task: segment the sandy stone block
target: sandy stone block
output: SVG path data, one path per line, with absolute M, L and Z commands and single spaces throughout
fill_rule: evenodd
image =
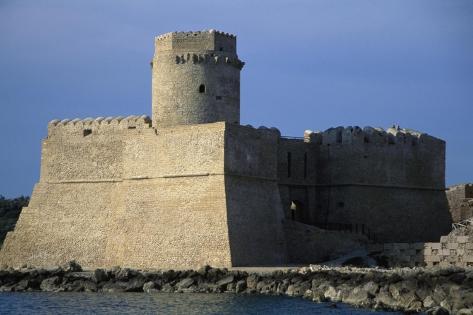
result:
M 465 254 L 465 250 L 463 249 L 457 249 L 457 255 L 461 256 Z
M 440 243 L 444 243 L 448 242 L 448 237 L 446 236 L 441 236 L 440 241 Z
M 440 267 L 448 267 L 452 265 L 448 262 L 446 261 L 441 261 L 439 264 Z
M 424 258 L 426 262 L 440 262 L 440 256 L 436 255 L 428 255 L 430 256 L 425 256 L 425 258 Z
M 473 242 L 469 242 L 465 244 L 465 249 L 473 249 Z
M 437 250 L 441 249 L 441 244 L 439 243 L 426 243 L 426 246 L 428 246 L 432 249 L 437 249 Z
M 423 254 L 423 255 L 427 256 L 432 254 L 432 250 L 429 246 L 428 248 L 425 248 Z
M 473 263 L 473 256 L 471 255 L 467 255 L 469 256 L 465 256 L 463 257 L 463 261 L 467 263 Z
M 457 236 L 457 242 L 460 243 L 467 243 L 469 238 L 468 236 Z
M 457 249 L 459 244 L 457 243 L 447 243 L 447 249 Z
M 451 255 L 450 254 L 450 250 L 448 249 L 443 249 L 439 251 L 440 253 L 440 255 L 445 256 Z

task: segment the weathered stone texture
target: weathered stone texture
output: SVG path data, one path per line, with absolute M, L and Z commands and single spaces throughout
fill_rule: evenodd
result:
M 328 261 L 358 250 L 363 250 L 368 243 L 368 239 L 364 236 L 350 233 L 346 233 L 335 231 L 330 231 L 318 228 L 314 226 L 303 224 L 296 221 L 286 220 L 284 223 L 284 227 L 288 251 L 288 260 L 292 263 L 307 264 L 311 264 Z
M 236 53 L 236 37 L 211 30 L 210 31 L 196 32 L 170 33 L 157 37 L 155 41 L 155 53 L 152 63 L 152 90 L 153 126 L 159 127 L 183 124 L 195 124 L 222 121 L 239 124 L 240 120 L 240 71 L 243 66 Z
M 448 188 L 446 192 L 449 206 L 453 221 L 455 223 L 468 219 L 473 217 L 473 184 L 464 184 L 460 185 L 456 185 Z
M 333 228 L 339 226 L 361 227 L 370 233 L 376 241 L 389 242 L 407 242 L 434 241 L 450 231 L 451 219 L 444 190 L 445 172 L 445 142 L 427 135 L 410 130 L 395 128 L 390 128 L 385 131 L 379 128 L 340 127 L 321 132 L 306 131 L 303 139 L 281 139 L 279 146 L 279 160 L 278 173 L 282 203 L 287 217 L 291 217 L 290 211 L 291 204 L 297 204 L 296 220 L 324 228 Z
M 284 229 L 283 220 L 290 220 L 326 229 L 341 227 L 383 242 L 406 242 L 433 241 L 449 231 L 451 221 L 444 190 L 445 168 L 445 142 L 422 133 L 396 127 L 385 131 L 379 128 L 340 127 L 321 132 L 306 131 L 303 139 L 284 138 L 276 128 L 240 126 L 240 71 L 243 66 L 236 53 L 236 38 L 232 35 L 211 30 L 199 32 L 168 33 L 155 38 L 155 54 L 152 61 L 152 118 L 140 116 L 56 120 L 49 122 L 47 138 L 43 140 L 40 181 L 35 187 L 30 204 L 22 213 L 14 232 L 9 233 L 0 254 L 0 263 L 16 266 L 26 263 L 37 266 L 61 264 L 74 259 L 86 267 L 130 266 L 136 268 L 190 268 L 208 264 L 219 267 L 285 264 L 290 259 L 307 262 L 319 259 L 327 248 L 301 258 L 320 244 L 317 237 L 326 238 L 334 253 L 346 250 L 353 241 L 352 237 L 336 239 L 337 232 L 320 233 L 320 229 L 313 227 L 302 234 L 307 242 L 295 240 L 301 235 L 296 222 L 293 233 Z

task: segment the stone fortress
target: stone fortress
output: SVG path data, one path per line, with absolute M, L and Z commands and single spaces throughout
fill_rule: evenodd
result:
M 349 249 L 361 242 L 375 241 L 380 243 L 437 241 L 451 230 L 452 219 L 445 190 L 445 142 L 426 134 L 395 126 L 386 130 L 378 128 L 339 127 L 320 132 L 306 131 L 301 138 L 282 137 L 278 129 L 240 125 L 240 72 L 245 64 L 237 57 L 236 36 L 216 31 L 168 33 L 155 38 L 155 52 L 152 62 L 152 118 L 141 116 L 54 120 L 49 123 L 47 137 L 43 140 L 40 180 L 35 186 L 29 205 L 22 211 L 14 231 L 8 233 L 0 254 L 0 263 L 12 266 L 27 264 L 34 266 L 58 265 L 74 259 L 87 268 L 122 266 L 140 268 L 193 268 L 207 264 L 218 267 L 280 265 L 295 263 L 313 263 L 328 257 L 339 248 Z

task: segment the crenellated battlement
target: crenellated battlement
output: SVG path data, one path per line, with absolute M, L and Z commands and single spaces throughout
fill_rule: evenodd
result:
M 337 144 L 359 144 L 363 143 L 368 144 L 379 144 L 392 145 L 396 144 L 413 145 L 428 143 L 444 143 L 443 140 L 433 137 L 427 134 L 410 129 L 401 128 L 398 126 L 394 126 L 385 130 L 385 129 L 377 127 L 366 127 L 362 128 L 358 126 L 341 127 L 330 128 L 323 132 L 317 131 L 306 130 L 304 134 L 304 141 L 322 145 Z
M 196 64 L 206 64 L 210 63 L 217 64 L 226 64 L 234 66 L 241 70 L 245 63 L 235 57 L 231 57 L 215 54 L 196 54 L 186 53 L 188 54 L 175 55 L 175 64 L 185 64 L 189 63 Z
M 155 37 L 155 44 L 156 52 L 176 51 L 218 51 L 232 54 L 236 54 L 236 36 L 231 34 L 213 30 L 203 30 L 205 31 L 183 32 L 171 32 Z
M 66 131 L 76 131 L 81 130 L 85 132 L 84 136 L 87 132 L 84 130 L 102 129 L 106 128 L 114 130 L 127 129 L 144 129 L 151 128 L 151 118 L 145 115 L 138 116 L 132 115 L 127 117 L 118 116 L 116 117 L 103 117 L 79 119 L 80 118 L 73 119 L 53 120 L 48 123 L 48 137 L 56 133 L 57 132 Z
M 227 37 L 231 39 L 235 39 L 236 35 L 216 30 L 210 29 L 211 30 L 194 31 L 172 32 L 165 33 L 155 37 L 155 40 L 158 41 L 168 39 L 174 36 L 179 38 L 196 37 L 201 36 L 204 34 L 218 34 L 216 35 Z

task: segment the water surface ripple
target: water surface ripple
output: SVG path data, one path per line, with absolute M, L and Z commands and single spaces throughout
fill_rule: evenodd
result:
M 402 314 L 400 313 L 385 313 L 353 308 L 339 303 L 335 308 L 329 303 L 316 303 L 298 298 L 293 298 L 274 296 L 222 294 L 202 294 L 194 293 L 190 294 L 162 293 L 157 294 L 127 293 L 104 294 L 98 293 L 50 293 L 41 292 L 37 293 L 0 293 L 0 314 L 164 314 L 246 314 L 337 314 Z

